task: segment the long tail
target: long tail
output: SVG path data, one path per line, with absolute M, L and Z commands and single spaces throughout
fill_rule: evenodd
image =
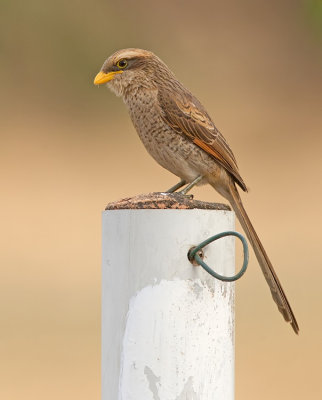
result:
M 235 184 L 230 184 L 230 196 L 229 200 L 252 246 L 262 271 L 271 291 L 272 296 L 279 310 L 282 314 L 285 320 L 290 323 L 295 333 L 299 334 L 299 327 L 290 305 L 287 299 L 280 282 L 269 259 L 261 242 L 244 208 Z

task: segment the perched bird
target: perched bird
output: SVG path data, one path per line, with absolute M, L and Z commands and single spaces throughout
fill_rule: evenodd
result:
M 131 48 L 118 51 L 109 57 L 104 63 L 94 81 L 94 85 L 106 84 L 116 95 L 122 97 L 128 109 L 130 116 L 138 134 L 150 155 L 163 167 L 179 177 L 181 181 L 167 192 L 173 192 L 187 185 L 181 192 L 185 194 L 194 186 L 208 183 L 216 189 L 223 197 L 229 201 L 239 220 L 252 246 L 260 266 L 271 291 L 273 298 L 285 320 L 290 323 L 296 334 L 300 331 L 295 317 L 277 276 L 262 244 L 244 208 L 236 186 L 237 185 L 244 191 L 248 190 L 239 172 L 235 158 L 225 139 L 216 127 L 202 104 L 181 84 L 163 61 L 150 51 L 135 48 Z

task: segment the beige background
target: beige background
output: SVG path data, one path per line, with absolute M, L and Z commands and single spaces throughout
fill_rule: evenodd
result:
M 97 88 L 91 84 L 107 55 L 122 47 L 141 47 L 154 51 L 171 67 L 181 81 L 198 96 L 228 140 L 237 157 L 241 173 L 251 191 L 242 198 L 278 272 L 300 324 L 300 336 L 296 337 L 278 313 L 252 254 L 249 271 L 237 286 L 236 399 L 321 399 L 321 276 L 321 223 L 322 67 L 322 5 L 320 0 L 166 1 L 47 1 L 33 0 L 20 3 L 4 0 L 0 4 L 1 139 L 0 156 L 1 205 L 0 210 L 1 270 L 0 293 L 0 399 L 99 399 L 100 393 L 100 214 L 107 202 L 139 193 L 164 190 L 176 182 L 176 178 L 156 164 L 146 153 L 135 133 L 122 102 L 103 87 Z M 211 201 L 222 201 L 211 188 L 195 189 L 196 198 Z

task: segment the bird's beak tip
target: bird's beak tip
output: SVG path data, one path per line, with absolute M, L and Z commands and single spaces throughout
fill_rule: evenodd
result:
M 94 80 L 94 85 L 100 85 L 108 82 L 114 79 L 115 75 L 124 71 L 114 71 L 106 73 L 102 71 L 100 71 L 96 76 Z
M 103 81 L 106 79 L 106 75 L 109 75 L 104 73 L 104 72 L 101 71 L 95 76 L 94 81 L 94 85 L 99 85 L 105 82 Z

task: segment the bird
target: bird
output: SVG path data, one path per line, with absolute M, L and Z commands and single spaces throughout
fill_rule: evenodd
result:
M 196 97 L 180 83 L 174 74 L 162 60 L 151 51 L 135 48 L 128 48 L 117 51 L 107 58 L 94 80 L 95 85 L 105 84 L 117 97 L 122 97 L 134 126 L 145 147 L 152 157 L 163 167 L 180 178 L 180 182 L 166 191 L 172 193 L 184 187 L 179 193 L 186 195 L 193 186 L 198 185 L 209 184 L 230 203 L 252 247 L 271 292 L 273 299 L 286 322 L 290 323 L 295 333 L 299 334 L 299 327 L 291 307 L 276 273 L 268 256 L 244 208 L 237 186 L 243 191 L 247 193 L 247 187 L 240 174 L 235 157 L 225 138 L 217 128 L 204 107 Z

